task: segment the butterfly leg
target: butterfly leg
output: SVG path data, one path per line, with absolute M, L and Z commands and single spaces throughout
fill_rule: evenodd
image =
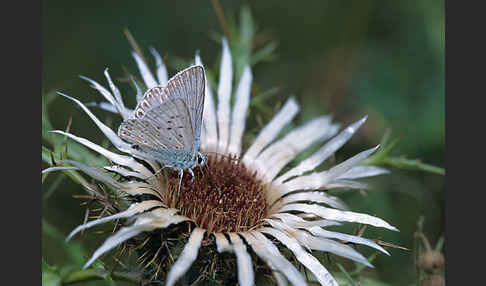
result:
M 188 171 L 192 176 L 191 182 L 193 182 L 195 174 L 194 176 L 194 174 L 193 170 L 189 168 L 188 170 L 187 168 Z
M 204 175 L 205 175 L 203 170 L 204 164 L 203 166 L 202 164 L 198 166 L 200 170 L 204 177 Z
M 183 169 L 180 169 L 179 172 L 179 178 L 178 193 L 178 197 L 179 199 L 181 185 L 183 176 Z
M 204 176 L 203 167 L 207 165 L 206 164 L 208 159 L 207 158 L 203 153 L 199 152 L 198 153 L 197 155 L 200 160 L 200 163 L 198 159 L 198 163 L 199 162 L 197 165 L 199 166 L 200 170 L 203 174 Z

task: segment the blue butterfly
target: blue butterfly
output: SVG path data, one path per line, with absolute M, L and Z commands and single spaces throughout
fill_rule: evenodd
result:
M 207 157 L 199 151 L 201 129 L 205 92 L 205 75 L 204 68 L 199 65 L 194 65 L 180 72 L 170 79 L 165 87 L 157 86 L 149 89 L 144 95 L 135 108 L 132 118 L 124 121 L 119 127 L 118 134 L 121 138 L 133 144 L 132 146 L 135 151 L 133 155 L 142 159 L 154 160 L 164 165 L 159 171 L 166 167 L 170 168 L 179 172 L 179 190 L 183 174 L 186 169 L 194 178 L 193 167 L 204 165 L 207 161 Z

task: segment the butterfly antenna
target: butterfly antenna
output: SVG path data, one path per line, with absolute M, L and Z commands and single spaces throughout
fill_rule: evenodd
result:
M 165 168 L 165 167 L 166 166 L 162 167 L 159 169 L 153 174 L 146 178 L 144 179 L 146 180 L 157 175 L 159 173 Z
M 241 159 L 239 158 L 232 158 L 232 156 L 223 154 L 216 152 L 206 152 L 209 153 L 216 154 L 218 156 L 224 157 L 229 159 L 233 161 L 238 161 Z

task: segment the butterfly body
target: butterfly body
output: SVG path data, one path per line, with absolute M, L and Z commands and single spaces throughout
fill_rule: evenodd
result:
M 182 170 L 191 169 L 201 164 L 207 160 L 205 155 L 199 152 L 194 155 L 188 152 L 184 151 L 175 151 L 169 152 L 155 149 L 147 147 L 143 147 L 137 146 L 137 155 L 143 159 L 155 160 L 161 163 L 166 167 L 176 170 Z
M 125 120 L 120 126 L 118 133 L 121 138 L 133 144 L 133 155 L 142 159 L 154 160 L 161 164 L 163 168 L 169 168 L 179 171 L 180 179 L 182 178 L 183 171 L 188 170 L 192 175 L 194 167 L 205 164 L 207 160 L 206 156 L 199 152 L 199 148 L 205 89 L 205 77 L 203 67 L 196 65 L 183 70 L 170 79 L 166 87 L 157 86 L 148 90 L 135 108 L 132 118 Z

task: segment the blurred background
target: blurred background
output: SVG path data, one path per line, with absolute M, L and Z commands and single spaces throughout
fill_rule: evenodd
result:
M 124 83 L 125 69 L 137 75 L 136 65 L 130 53 L 132 49 L 123 30 L 127 28 L 150 60 L 148 47 L 153 46 L 166 61 L 171 76 L 198 51 L 205 65 L 214 72 L 218 71 L 221 48 L 220 39 L 226 33 L 225 27 L 240 27 L 243 6 L 253 22 L 252 51 L 265 51 L 252 67 L 254 82 L 252 96 L 259 95 L 259 107 L 250 111 L 250 130 L 261 128 L 256 117 L 265 122 L 289 96 L 295 96 L 302 108 L 295 121 L 297 125 L 319 115 L 329 114 L 344 127 L 368 114 L 368 121 L 336 155 L 335 161 L 339 162 L 359 152 L 379 144 L 388 129 L 391 140 L 399 140 L 390 157 L 416 159 L 433 166 L 444 167 L 445 131 L 445 100 L 444 1 L 219 1 L 74 1 L 42 0 L 42 96 L 58 90 L 85 102 L 102 100 L 101 96 L 78 76 L 84 75 L 106 86 L 103 70 L 108 67 L 129 107 L 135 107 L 135 93 L 128 83 Z M 414 259 L 415 232 L 419 218 L 424 217 L 423 232 L 433 246 L 444 233 L 444 177 L 435 169 L 424 171 L 411 165 L 387 164 L 392 174 L 365 180 L 374 187 L 368 192 L 343 192 L 341 196 L 355 211 L 377 215 L 401 230 L 397 233 L 379 229 L 367 229 L 364 236 L 377 239 L 410 249 L 387 248 L 392 256 L 378 255 L 373 262 L 375 269 L 369 270 L 369 275 L 390 285 L 416 285 L 418 275 Z M 82 188 L 60 174 L 48 176 L 42 187 L 43 194 L 42 211 L 43 218 L 42 255 L 50 265 L 62 265 L 70 258 L 60 246 L 55 234 L 65 236 L 83 220 L 85 210 L 73 195 L 85 194 Z M 85 114 L 71 102 L 60 97 L 52 100 L 48 115 L 54 129 L 65 129 L 69 121 L 71 133 L 101 144 L 106 140 Z M 74 241 L 92 252 L 106 236 L 87 240 L 82 236 Z M 112 126 L 118 126 L 120 119 L 104 111 L 93 109 L 95 114 Z M 225 19 L 219 18 L 214 3 L 219 3 Z M 368 255 L 372 252 L 363 247 L 359 251 Z

